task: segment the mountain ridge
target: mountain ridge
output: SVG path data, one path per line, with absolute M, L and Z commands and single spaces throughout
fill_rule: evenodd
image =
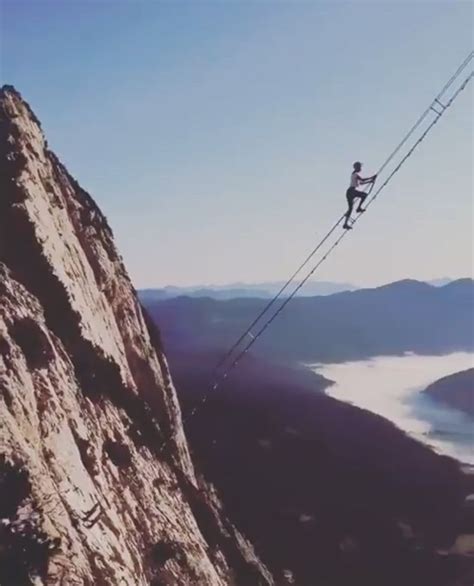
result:
M 375 288 L 336 293 L 328 296 L 294 298 L 252 350 L 256 355 L 300 362 L 337 362 L 387 354 L 400 355 L 406 352 L 425 354 L 437 354 L 460 350 L 474 349 L 474 282 L 470 279 L 461 279 L 440 287 L 412 280 L 403 280 Z M 217 300 L 206 298 L 179 297 L 160 301 L 142 301 L 149 311 L 160 323 L 164 340 L 171 353 L 201 349 L 221 351 L 231 346 L 266 306 L 267 302 L 261 299 L 243 298 L 231 300 Z
M 282 280 L 277 282 L 249 283 L 233 283 L 226 285 L 202 285 L 182 287 L 169 285 L 164 287 L 151 287 L 139 289 L 139 296 L 146 302 L 184 296 L 201 298 L 206 297 L 223 300 L 246 297 L 253 298 L 270 298 L 277 294 L 285 284 Z M 323 281 L 309 281 L 302 290 L 298 292 L 297 297 L 327 296 L 342 292 L 378 288 L 382 286 L 362 287 L 347 283 L 343 283 Z M 437 287 L 441 287 L 447 284 L 460 279 L 441 278 L 428 281 L 418 281 Z M 414 279 L 404 279 L 408 281 L 417 281 Z
M 473 368 L 447 375 L 431 383 L 424 391 L 426 393 L 435 400 L 466 413 L 474 418 L 474 366 Z

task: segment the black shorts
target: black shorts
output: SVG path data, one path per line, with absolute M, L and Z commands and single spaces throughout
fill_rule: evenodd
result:
M 366 193 L 358 190 L 354 187 L 351 187 L 347 189 L 346 193 L 346 197 L 348 201 L 348 202 L 352 202 L 355 198 L 364 198 L 368 195 Z

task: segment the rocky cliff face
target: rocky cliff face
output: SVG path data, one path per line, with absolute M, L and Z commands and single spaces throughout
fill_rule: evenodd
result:
M 195 474 L 184 435 L 178 403 L 159 337 L 143 313 L 113 241 L 111 230 L 99 209 L 48 148 L 36 116 L 13 88 L 6 86 L 0 92 L 0 584 L 182 585 L 272 584 L 271 577 L 233 526 L 223 516 L 216 496 Z

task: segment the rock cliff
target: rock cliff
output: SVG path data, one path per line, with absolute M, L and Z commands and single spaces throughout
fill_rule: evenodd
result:
M 194 471 L 182 426 L 180 410 L 159 335 L 142 311 L 104 215 L 49 149 L 35 114 L 14 88 L 5 85 L 0 94 L 0 584 L 129 585 L 178 585 L 273 584 L 272 578 L 245 541 L 223 515 L 217 496 Z

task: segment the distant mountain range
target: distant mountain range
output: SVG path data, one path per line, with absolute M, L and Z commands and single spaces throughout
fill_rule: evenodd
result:
M 241 283 L 235 283 L 227 285 L 206 285 L 185 287 L 169 286 L 161 288 L 149 288 L 140 290 L 139 295 L 144 302 L 173 298 L 182 296 L 197 297 L 209 297 L 215 299 L 231 299 L 252 297 L 253 298 L 271 298 L 284 286 L 285 282 L 281 281 L 251 284 Z M 361 288 L 353 284 L 325 281 L 309 281 L 298 294 L 299 297 L 324 296 L 345 291 L 352 291 Z M 448 278 L 439 278 L 427 283 L 436 286 L 443 286 L 452 281 Z
M 343 292 L 327 296 L 295 298 L 285 309 L 252 349 L 255 354 L 279 360 L 325 362 L 352 360 L 378 355 L 398 354 L 413 352 L 421 354 L 442 353 L 458 350 L 471 350 L 474 346 L 474 284 L 472 279 L 461 279 L 439 287 L 413 280 L 400 281 L 377 288 Z M 234 342 L 266 305 L 266 300 L 250 298 L 226 300 L 187 297 L 159 300 L 152 300 L 142 296 L 142 301 L 160 326 L 165 344 L 171 353 L 210 350 L 222 351 L 231 346 Z
M 249 297 L 256 298 L 269 298 L 274 296 L 284 285 L 283 281 L 267 282 L 253 284 L 237 283 L 226 285 L 215 285 L 188 287 L 181 287 L 169 286 L 162 288 L 144 289 L 138 292 L 143 301 L 166 299 L 182 296 L 197 297 L 209 297 L 215 299 L 226 299 L 245 298 Z M 299 296 L 329 295 L 338 292 L 357 289 L 357 287 L 348 283 L 344 283 L 317 281 L 308 283 Z

